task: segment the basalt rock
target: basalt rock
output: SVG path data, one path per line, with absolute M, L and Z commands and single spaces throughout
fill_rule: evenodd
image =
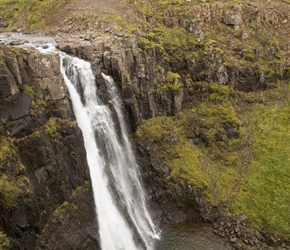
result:
M 0 206 L 1 216 L 0 230 L 11 240 L 8 249 L 34 249 L 37 245 L 45 249 L 76 249 L 81 246 L 85 249 L 98 249 L 97 226 L 91 190 L 86 183 L 87 188 L 78 190 L 76 195 L 75 190 L 90 179 L 86 160 L 86 155 L 81 132 L 76 124 L 64 82 L 61 75 L 58 55 L 43 54 L 33 49 L 20 49 L 0 44 L 0 73 L 1 143 L 1 161 L 0 176 L 1 188 L 0 194 L 1 198 Z M 63 218 L 56 215 L 65 201 L 73 203 Z M 85 224 L 84 228 L 77 226 Z M 64 228 L 59 228 L 60 223 Z M 74 230 L 78 227 L 78 233 Z

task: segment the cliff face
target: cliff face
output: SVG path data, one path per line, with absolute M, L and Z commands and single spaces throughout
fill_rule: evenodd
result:
M 276 246 L 289 247 L 289 178 L 287 174 L 289 139 L 288 127 L 290 62 L 289 57 L 289 4 L 280 2 L 231 4 L 224 2 L 198 4 L 194 2 L 179 3 L 159 2 L 153 3 L 136 1 L 128 5 L 134 11 L 133 22 L 126 20 L 128 12 L 98 17 L 99 10 L 79 7 L 76 13 L 67 12 L 63 24 L 59 24 L 56 38 L 60 50 L 91 62 L 102 97 L 106 100 L 106 92 L 100 73 L 111 74 L 118 85 L 123 98 L 135 145 L 146 189 L 157 220 L 163 222 L 175 222 L 191 219 L 211 222 L 216 233 L 226 238 L 235 248 Z M 17 49 L 1 45 L 1 122 L 1 183 L 3 187 L 1 208 L 3 220 L 0 229 L 13 239 L 14 248 L 21 248 L 19 241 L 25 242 L 24 247 L 32 245 L 48 249 L 64 249 L 76 246 L 92 247 L 96 241 L 97 230 L 94 216 L 89 178 L 81 135 L 75 123 L 66 89 L 59 71 L 59 60 L 57 55 L 42 55 L 33 50 Z M 72 6 L 68 4 L 67 10 L 73 10 Z
M 36 247 L 36 240 L 39 247 L 54 249 L 66 249 L 71 247 L 96 245 L 96 234 L 92 234 L 91 240 L 86 237 L 97 230 L 91 189 L 88 183 L 89 177 L 84 147 L 82 145 L 82 135 L 76 124 L 67 93 L 60 71 L 58 55 L 44 55 L 32 49 L 19 49 L 1 45 L 1 58 L 0 90 L 1 126 L 1 200 L 0 204 L 1 216 L 1 230 L 5 232 L 11 240 L 10 249 L 31 249 Z M 3 238 L 2 247 L 6 244 Z M 73 217 L 78 218 L 77 220 L 70 219 Z M 59 237 L 63 240 L 54 240 Z M 78 234 L 79 229 L 83 232 Z

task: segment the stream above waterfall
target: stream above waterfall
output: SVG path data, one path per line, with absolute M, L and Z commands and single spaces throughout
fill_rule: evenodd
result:
M 56 44 L 56 43 L 53 37 L 37 35 L 30 34 L 26 34 L 10 32 L 2 32 L 4 33 L 0 33 L 0 43 L 3 43 L 15 46 L 24 46 L 30 44 L 34 46 L 44 46 L 49 43 L 50 44 Z

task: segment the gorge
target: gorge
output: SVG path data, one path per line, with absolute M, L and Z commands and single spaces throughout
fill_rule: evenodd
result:
M 289 249 L 289 144 L 289 39 L 289 4 L 285 1 L 230 2 L 166 1 L 123 1 L 107 6 L 102 0 L 97 7 L 92 1 L 56 2 L 49 3 L 45 0 L 36 3 L 26 11 L 17 6 L 18 1 L 11 3 L 4 1 L 5 10 L 0 8 L 2 30 L 22 31 L 37 34 L 39 29 L 56 38 L 58 49 L 70 55 L 90 62 L 101 102 L 113 107 L 108 89 L 108 84 L 101 73 L 113 76 L 124 110 L 124 115 L 136 160 L 139 165 L 150 213 L 155 223 L 161 225 L 186 221 L 205 222 L 208 228 L 235 249 Z M 94 210 L 94 199 L 82 132 L 78 127 L 67 88 L 60 70 L 61 66 L 58 55 L 41 53 L 33 48 L 20 48 L 16 46 L 26 42 L 19 39 L 8 45 L 0 44 L 0 100 L 1 118 L 0 122 L 1 148 L 0 209 L 1 213 L 0 232 L 1 247 L 9 249 L 100 249 L 99 226 Z M 38 16 L 43 4 L 49 4 L 51 17 L 45 12 Z M 120 139 L 121 126 L 117 126 L 116 137 Z M 19 15 L 11 16 L 9 10 L 20 11 Z M 118 120 L 118 112 L 113 111 L 113 120 Z M 44 21 L 33 22 L 40 15 Z M 109 172 L 110 178 L 114 178 L 114 172 Z M 31 17 L 24 16 L 30 11 Z M 57 22 L 62 16 L 63 23 Z

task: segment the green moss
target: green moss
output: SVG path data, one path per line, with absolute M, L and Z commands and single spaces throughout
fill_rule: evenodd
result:
M 152 49 L 157 47 L 161 47 L 159 46 L 161 45 L 155 42 L 151 41 L 144 37 L 141 37 L 140 36 L 139 41 L 143 48 L 144 47 L 146 49 Z
M 27 176 L 22 173 L 25 173 L 26 172 L 26 168 L 22 165 L 22 171 L 20 171 L 18 172 L 19 176 L 17 176 L 16 181 L 17 189 L 18 187 L 21 191 L 21 194 L 28 194 L 30 191 L 30 182 Z M 17 174 L 16 172 L 15 174 Z
M 180 75 L 178 73 L 174 73 L 170 71 L 168 71 L 166 75 L 166 82 L 172 84 L 177 80 L 180 79 Z
M 150 119 L 140 126 L 136 133 L 137 137 L 142 137 L 154 144 L 158 144 L 162 142 L 170 139 L 171 133 L 169 129 L 168 131 L 168 127 L 171 127 L 171 131 L 173 128 L 171 124 L 170 126 L 170 118 L 166 117 L 157 117 L 153 119 Z
M 59 118 L 51 117 L 48 122 L 44 125 L 45 131 L 48 135 L 53 137 L 54 136 L 55 136 L 57 131 L 63 126 L 65 122 L 64 120 Z
M 223 101 L 223 103 L 214 103 L 202 102 L 199 107 L 198 112 L 198 113 L 206 119 L 204 123 L 205 127 L 211 127 L 218 123 L 220 123 L 226 126 L 228 126 L 239 127 L 241 124 L 233 107 L 232 106 L 231 102 L 227 101 Z
M 24 88 L 24 93 L 29 97 L 31 98 L 29 99 L 34 99 L 34 98 L 36 94 L 33 88 L 33 87 L 25 85 Z
M 243 49 L 241 53 L 243 58 L 248 61 L 254 61 L 255 57 L 255 55 L 253 51 L 249 51 L 249 49 Z
M 203 125 L 209 128 L 215 127 L 217 124 L 221 124 L 222 126 L 229 127 L 234 127 L 238 128 L 241 124 L 236 112 L 228 98 L 230 91 L 228 86 L 221 85 L 215 84 L 217 83 L 212 83 L 209 87 L 210 94 L 208 100 L 200 103 L 198 110 L 198 114 L 203 117 L 204 121 Z
M 206 45 L 212 45 L 217 44 L 217 41 L 216 41 L 212 39 L 208 39 L 206 42 Z
M 137 10 L 140 14 L 145 15 L 151 17 L 149 16 L 153 16 L 154 12 L 153 11 L 152 5 L 149 4 L 139 3 L 136 5 L 137 9 Z
M 164 151 L 163 156 L 166 160 L 165 161 L 170 168 L 171 168 L 171 172 L 170 177 L 174 179 L 181 179 L 186 180 L 188 184 L 193 185 L 203 190 L 205 190 L 209 185 L 209 179 L 207 175 L 202 168 L 199 158 L 201 155 L 196 147 L 188 141 L 187 141 L 183 136 L 179 135 L 176 145 L 173 146 Z
M 83 198 L 83 196 L 88 194 L 90 184 L 87 182 L 81 186 L 77 186 L 76 188 L 68 200 L 66 200 L 53 211 L 43 229 L 39 240 L 43 246 L 49 244 L 46 239 L 52 239 L 47 235 L 51 235 L 51 232 L 56 232 L 58 235 L 58 232 L 60 225 L 65 227 L 69 225 L 75 226 L 76 228 L 85 227 L 88 223 L 87 219 L 87 215 L 81 211 L 82 204 L 80 202 Z M 73 225 L 71 224 L 72 217 L 75 217 L 74 221 Z
M 168 84 L 168 83 L 164 85 L 163 84 L 162 89 L 165 90 L 177 91 L 181 89 L 182 86 L 183 88 L 183 84 L 182 83 L 172 84 Z
M 135 22 L 133 21 L 128 24 L 128 28 L 131 33 L 135 33 L 138 29 Z
M 163 27 L 163 31 L 165 35 L 164 37 L 164 41 L 163 41 L 168 50 L 171 50 L 176 52 L 177 53 L 182 53 L 182 56 L 188 49 L 188 39 L 190 36 L 186 30 L 182 28 L 171 28 Z
M 162 73 L 163 69 L 164 70 L 159 64 L 157 67 L 157 71 Z
M 7 159 L 7 155 L 10 153 L 11 149 L 11 145 L 12 143 L 10 139 L 6 137 L 2 136 L 0 136 L 0 162 L 2 162 L 6 160 Z M 0 170 L 2 167 L 2 163 L 0 166 Z
M 253 116 L 252 126 L 253 134 L 253 151 L 254 159 L 250 166 L 245 184 L 241 186 L 234 207 L 237 212 L 246 214 L 250 220 L 255 222 L 258 226 L 282 236 L 289 236 L 290 232 L 289 216 L 290 212 L 290 174 L 290 154 L 288 149 L 290 148 L 290 119 L 289 115 L 290 109 L 290 104 L 289 102 L 282 106 L 278 105 L 267 107 L 261 106 Z
M 6 234 L 4 234 L 1 230 L 0 233 L 0 248 L 3 249 L 4 249 L 9 246 L 10 241 Z
M 10 209 L 17 205 L 17 198 L 21 193 L 21 188 L 20 190 L 17 186 L 10 182 L 9 181 L 6 175 L 2 175 L 0 179 L 0 194 L 4 203 L 4 206 L 9 209 Z
M 181 5 L 185 3 L 185 1 L 183 0 L 158 0 L 157 3 L 157 4 L 162 6 L 175 5 Z
M 63 207 L 67 207 L 69 205 L 68 201 L 64 201 L 62 205 L 60 206 Z
M 230 92 L 230 91 L 229 87 L 225 85 L 221 85 L 216 83 L 211 83 L 209 87 L 211 89 L 209 89 L 211 93 L 216 93 L 223 98 L 227 98 Z
M 166 83 L 162 86 L 162 89 L 165 90 L 178 91 L 183 85 L 182 83 L 178 83 L 179 78 L 180 80 L 180 75 L 178 73 L 174 73 L 170 71 L 168 71 L 165 79 Z M 158 71 L 161 72 L 162 70 L 162 69 L 160 66 Z
M 219 48 L 215 48 L 215 51 L 218 53 L 222 55 L 223 53 L 224 55 L 224 51 L 223 50 Z
M 4 175 L 3 172 L 0 176 L 0 203 L 7 208 L 10 209 L 17 205 L 17 198 L 21 195 L 29 192 L 29 187 L 30 187 L 28 178 L 23 174 L 27 173 L 25 168 L 20 161 L 15 148 L 11 139 L 6 137 L 1 136 L 0 139 L 1 143 L 0 144 L 0 171 L 4 167 L 10 166 L 13 161 L 14 168 L 10 171 L 6 171 Z

